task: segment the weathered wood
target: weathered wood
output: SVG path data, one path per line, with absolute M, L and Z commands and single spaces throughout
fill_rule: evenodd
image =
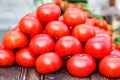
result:
M 14 65 L 14 67 L 0 67 L 0 80 L 26 80 L 26 76 L 27 68 L 25 68 L 18 66 Z
M 65 68 L 61 69 L 61 70 L 54 73 L 53 73 L 46 75 L 41 75 L 34 69 L 36 68 L 25 68 L 15 65 L 11 67 L 0 67 L 0 80 L 120 80 L 120 78 L 116 79 L 110 79 L 106 77 L 101 75 L 97 70 L 92 74 L 90 76 L 83 78 L 81 78 L 75 77 L 69 74 Z
M 59 71 L 52 74 L 45 75 L 44 80 L 90 80 L 90 77 L 82 78 L 75 77 L 69 74 L 66 70 L 67 69 L 63 69 Z
M 45 76 L 44 80 L 120 80 L 120 78 L 116 79 L 118 78 L 114 79 L 110 79 L 102 75 L 97 71 L 99 70 L 97 70 L 90 75 L 90 76 L 83 78 L 81 78 L 75 77 L 71 75 L 64 69 L 61 70 L 61 71 L 54 73 L 46 75 Z
M 35 69 L 36 68 L 28 68 L 27 71 L 26 80 L 43 80 L 43 75 L 41 75 L 38 73 L 37 72 Z

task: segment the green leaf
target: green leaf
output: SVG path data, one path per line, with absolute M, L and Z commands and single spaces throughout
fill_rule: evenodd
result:
M 100 20 L 104 20 L 105 19 L 101 16 L 93 13 L 91 13 L 91 17 L 95 17 Z
M 114 29 L 114 32 L 116 32 L 120 31 L 120 26 L 119 24 L 118 28 Z
M 115 40 L 115 44 L 118 44 L 120 41 L 120 37 L 117 37 L 113 40 Z

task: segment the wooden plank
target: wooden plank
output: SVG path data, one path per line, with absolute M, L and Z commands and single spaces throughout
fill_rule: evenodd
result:
M 63 69 L 59 71 L 51 74 L 45 75 L 44 80 L 91 80 L 89 76 L 85 78 L 81 78 L 75 77 L 69 74 L 66 70 L 67 69 Z
M 26 80 L 44 80 L 43 77 L 43 75 L 41 75 L 34 69 L 36 68 L 28 68 L 27 71 Z
M 15 65 L 11 67 L 0 67 L 0 80 L 26 80 L 26 76 L 27 68 L 25 68 L 18 66 Z
M 97 70 L 89 76 L 84 78 L 81 78 L 75 77 L 71 75 L 64 69 L 62 69 L 62 70 L 51 74 L 45 75 L 44 80 L 120 80 L 120 78 L 112 79 L 110 79 L 106 77 L 101 75 L 98 71 L 99 70 Z

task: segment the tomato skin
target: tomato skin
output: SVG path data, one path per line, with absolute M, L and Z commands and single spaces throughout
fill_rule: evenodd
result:
M 44 4 L 38 7 L 36 11 L 36 14 L 39 19 L 40 20 L 45 23 L 47 23 L 54 20 L 57 20 L 61 14 L 61 10 L 60 10 L 59 6 L 53 3 L 48 3 Z
M 54 52 L 50 52 L 43 54 L 38 57 L 36 61 L 36 69 L 39 73 L 44 74 L 46 74 L 54 72 L 58 70 L 62 67 L 62 59 L 59 57 L 61 56 L 59 56 Z
M 64 16 L 64 22 L 68 25 L 73 27 L 79 24 L 82 24 L 86 22 L 86 17 L 83 11 L 78 9 L 79 8 L 69 8 L 71 9 L 67 9 L 66 12 L 65 11 L 63 18 Z
M 38 34 L 42 31 L 42 26 L 43 28 L 42 23 L 43 22 L 39 21 L 39 19 L 37 17 L 32 14 L 28 14 L 27 16 L 22 17 L 18 24 L 19 29 L 23 32 L 32 36 Z
M 39 34 L 35 36 L 30 40 L 29 47 L 33 53 L 34 55 L 38 55 L 43 54 L 49 52 L 53 50 L 55 45 L 55 42 L 53 38 L 47 34 Z
M 67 25 L 60 21 L 52 21 L 47 24 L 46 25 L 45 29 L 46 33 L 53 37 L 59 38 L 65 36 L 69 35 L 70 33 L 69 29 Z
M 88 40 L 86 43 L 84 48 L 86 53 L 90 55 L 95 58 L 103 58 L 105 56 L 109 55 L 112 49 L 112 45 L 111 41 L 108 41 L 110 40 L 105 37 L 101 36 L 96 36 L 98 37 L 94 37 Z
M 81 24 L 83 25 L 78 25 L 73 28 L 72 32 L 72 36 L 74 36 L 79 40 L 82 42 L 85 42 L 89 39 L 95 35 L 95 31 L 93 27 L 93 26 L 85 24 Z
M 64 22 L 64 20 L 63 16 L 60 16 L 58 19 L 58 21 Z
M 25 48 L 21 48 L 21 49 L 17 51 L 16 56 L 16 60 L 17 64 L 18 64 L 23 67 L 34 67 L 35 66 L 36 56 L 34 56 L 30 49 L 27 47 L 23 47 Z
M 120 77 L 120 56 L 114 55 L 109 55 L 105 57 L 100 61 L 99 66 L 99 70 L 101 74 L 107 77 L 111 78 L 115 78 Z
M 58 40 L 55 45 L 55 52 L 59 55 L 63 57 L 63 56 L 72 55 L 70 54 L 74 55 L 72 54 L 77 54 L 81 52 L 82 50 L 82 45 L 80 41 L 76 38 L 72 36 L 65 36 L 59 39 Z
M 0 48 L 0 66 L 4 67 L 7 66 L 12 66 L 13 65 L 15 61 L 15 57 L 14 53 L 10 50 L 5 48 Z
M 10 49 L 14 49 L 24 47 L 28 44 L 28 39 L 27 35 L 20 31 L 14 30 L 13 31 L 9 31 L 4 34 L 2 40 L 3 45 L 7 48 Z
M 104 20 L 97 20 L 95 24 L 96 26 L 103 29 L 107 29 L 107 22 Z
M 75 76 L 80 77 L 84 77 L 88 76 L 95 70 L 96 66 L 95 60 L 89 55 L 87 54 L 78 54 L 74 55 L 70 58 L 68 59 L 67 64 L 66 66 L 69 73 Z

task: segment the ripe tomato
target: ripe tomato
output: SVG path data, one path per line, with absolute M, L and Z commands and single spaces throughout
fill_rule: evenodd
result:
M 58 40 L 55 45 L 55 52 L 61 56 L 63 57 L 64 56 L 73 54 L 77 54 L 81 52 L 82 50 L 82 45 L 80 41 L 76 38 L 72 36 L 65 36 L 59 39 Z
M 120 56 L 120 52 L 118 48 L 115 44 L 112 44 L 112 49 L 110 53 L 112 55 L 116 55 Z
M 103 29 L 107 29 L 107 22 L 104 20 L 97 20 L 95 24 L 96 26 Z
M 59 56 L 54 52 L 48 52 L 48 53 L 40 55 L 37 59 L 36 62 L 36 69 L 39 73 L 44 74 L 46 74 L 54 72 L 58 70 L 62 67 L 62 59 L 59 57 L 61 56 Z
M 33 15 L 33 17 L 31 13 L 31 15 L 29 14 L 30 15 L 25 16 L 22 18 L 21 19 L 18 24 L 19 29 L 23 32 L 27 34 L 32 35 L 32 36 L 38 34 L 42 31 L 42 24 L 37 17 Z
M 3 35 L 2 42 L 5 47 L 10 49 L 14 49 L 24 47 L 28 44 L 28 39 L 27 35 L 20 31 L 14 30 L 13 31 L 9 31 Z
M 25 48 L 21 48 L 21 49 L 17 51 L 16 56 L 16 60 L 17 64 L 23 67 L 34 67 L 35 65 L 36 58 L 28 47 L 23 47 Z
M 68 26 L 64 23 L 60 21 L 52 21 L 47 24 L 46 25 L 45 29 L 47 34 L 51 35 L 50 36 L 58 38 L 69 35 L 70 33 L 69 34 L 69 30 Z
M 54 39 L 50 36 L 46 34 L 39 34 L 35 36 L 30 40 L 29 47 L 33 53 L 33 54 L 38 55 L 46 53 L 52 51 L 54 49 L 55 43 Z
M 66 66 L 69 73 L 75 76 L 80 77 L 85 77 L 89 75 L 95 70 L 96 66 L 95 60 L 89 55 L 87 54 L 75 54 L 77 55 L 73 55 L 69 60 L 68 58 L 67 65 Z
M 45 3 L 47 4 L 40 5 L 37 9 L 36 14 L 39 19 L 40 20 L 44 22 L 45 23 L 55 20 L 57 20 L 61 14 L 61 10 L 60 10 L 59 6 L 53 3 Z
M 63 16 L 60 16 L 58 19 L 58 21 L 64 22 L 64 20 Z
M 94 18 L 87 18 L 85 24 L 91 25 L 94 26 L 95 24 Z
M 109 41 L 106 37 L 102 36 L 96 36 L 98 37 L 94 37 L 88 40 L 85 45 L 85 49 L 84 47 L 86 53 L 87 53 L 95 58 L 103 58 L 105 56 L 109 55 L 112 49 L 112 45 L 111 41 Z
M 64 16 L 64 22 L 70 26 L 74 27 L 75 26 L 79 24 L 82 24 L 86 22 L 86 16 L 83 11 L 78 9 L 79 8 L 69 8 L 71 9 L 67 9 L 65 12 L 63 18 Z
M 5 48 L 0 48 L 0 66 L 4 66 L 2 67 L 7 66 L 12 66 L 14 64 L 15 60 L 15 56 L 13 52 L 12 51 Z
M 95 35 L 95 31 L 93 27 L 93 26 L 85 24 L 81 24 L 83 25 L 78 25 L 73 28 L 72 32 L 72 36 L 74 36 L 82 42 L 85 42 L 89 39 Z
M 68 2 L 66 1 L 60 1 L 59 4 L 60 9 L 64 12 L 65 12 L 68 5 Z
M 99 70 L 101 74 L 110 78 L 115 78 L 120 77 L 120 56 L 114 55 L 110 55 L 105 57 L 100 61 L 99 66 Z

